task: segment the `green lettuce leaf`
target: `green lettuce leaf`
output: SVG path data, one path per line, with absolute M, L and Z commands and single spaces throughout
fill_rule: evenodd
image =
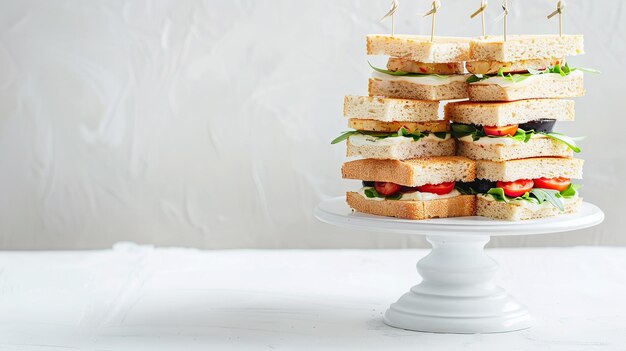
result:
M 395 76 L 417 77 L 422 76 L 431 76 L 440 79 L 445 79 L 449 77 L 445 75 L 434 74 L 430 74 L 418 73 L 399 71 L 392 71 L 375 67 L 368 61 L 369 66 L 377 72 Z
M 492 189 L 488 190 L 487 194 L 491 195 L 495 200 L 501 202 L 505 202 L 507 201 L 507 197 L 505 194 L 503 189 L 501 188 L 490 188 Z
M 566 189 L 560 192 L 560 195 L 564 198 L 570 198 L 576 196 L 578 193 L 578 189 L 580 188 L 580 184 L 570 184 Z

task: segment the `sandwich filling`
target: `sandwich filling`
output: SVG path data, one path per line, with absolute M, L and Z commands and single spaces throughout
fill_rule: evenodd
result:
M 501 69 L 503 73 L 521 73 L 528 72 L 528 69 L 544 69 L 547 67 L 566 64 L 564 59 L 550 58 L 543 58 L 541 59 L 534 59 L 522 60 L 510 62 L 490 61 L 485 60 L 481 61 L 470 61 L 466 62 L 466 70 L 472 74 L 483 74 L 490 75 L 497 74 Z
M 489 76 L 485 76 L 480 80 L 471 83 L 474 85 L 497 85 L 503 87 L 513 86 L 518 87 L 526 86 L 541 80 L 562 79 L 566 80 L 575 79 L 583 76 L 583 72 L 579 71 L 575 71 L 563 76 L 557 73 L 544 73 L 532 75 L 518 74 L 514 74 Z
M 461 195 L 461 192 L 455 188 L 456 182 L 448 182 L 437 184 L 426 184 L 416 187 L 408 187 L 389 182 L 379 182 L 363 181 L 363 187 L 357 192 L 362 196 L 369 199 L 378 201 L 387 200 L 410 201 L 426 201 L 456 197 Z
M 399 81 L 404 81 L 416 84 L 423 85 L 429 85 L 433 86 L 446 85 L 456 82 L 464 82 L 468 79 L 469 75 L 451 75 L 447 76 L 434 74 L 430 74 L 406 75 L 402 76 L 398 75 L 389 75 L 384 73 L 376 72 L 372 72 L 372 78 L 384 80 Z
M 402 127 L 396 132 L 384 132 L 357 130 L 346 131 L 332 141 L 331 144 L 336 144 L 348 138 L 353 145 L 359 144 L 364 145 L 390 145 L 398 143 L 423 140 L 428 141 L 444 141 L 450 139 L 451 134 L 447 132 L 430 132 L 410 131 L 403 127 Z
M 570 68 L 566 62 L 565 65 L 557 64 L 541 69 L 528 68 L 519 72 L 512 72 L 506 73 L 505 68 L 500 68 L 496 74 L 474 74 L 468 77 L 466 82 L 473 84 L 496 84 L 504 87 L 513 85 L 520 86 L 527 84 L 540 79 L 550 79 L 555 78 L 569 79 L 582 76 L 583 72 L 596 73 L 600 72 L 596 70 L 587 68 Z
M 570 178 L 538 178 L 536 179 L 522 179 L 510 182 L 494 181 L 479 179 L 473 182 L 463 183 L 457 184 L 457 189 L 463 194 L 475 194 L 488 201 L 506 202 L 513 205 L 525 207 L 533 211 L 552 206 L 562 211 L 566 210 L 564 205 L 578 198 L 578 191 L 579 185 L 572 184 Z
M 404 58 L 394 57 L 390 57 L 387 64 L 387 70 L 394 72 L 402 72 L 422 74 L 434 74 L 445 75 L 464 74 L 464 66 L 462 62 L 448 63 L 424 63 Z
M 404 81 L 416 84 L 437 86 L 441 85 L 445 85 L 457 82 L 465 82 L 472 76 L 467 74 L 447 74 L 431 73 L 432 69 L 425 71 L 429 73 L 421 73 L 409 72 L 398 70 L 387 70 L 375 67 L 370 64 L 370 67 L 375 70 L 372 73 L 372 78 L 381 80 Z
M 451 138 L 451 134 L 447 133 L 443 133 L 446 135 L 443 138 L 439 137 L 434 134 L 430 133 L 421 133 L 422 137 L 416 140 L 414 138 L 400 137 L 380 137 L 357 133 L 352 135 L 348 137 L 348 141 L 355 146 L 359 146 L 374 145 L 383 146 L 394 145 L 404 143 L 409 143 L 417 141 L 428 142 L 438 142 L 445 141 Z
M 566 145 L 573 151 L 577 153 L 581 151 L 577 145 L 575 139 L 560 133 L 552 132 L 556 120 L 552 119 L 543 119 L 519 124 L 514 124 L 502 126 L 484 126 L 469 124 L 451 123 L 451 134 L 460 141 L 467 142 L 472 142 L 485 145 L 514 145 L 517 143 L 528 143 L 531 139 L 544 138 L 549 138 Z

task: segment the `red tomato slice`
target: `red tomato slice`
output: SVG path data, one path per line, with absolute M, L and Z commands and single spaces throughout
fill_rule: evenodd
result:
M 565 190 L 571 183 L 569 178 L 558 177 L 560 178 L 542 178 L 534 179 L 534 188 L 540 188 L 551 189 L 561 191 Z
M 518 124 L 512 124 L 514 125 L 500 126 L 483 126 L 483 130 L 486 135 L 497 136 L 514 136 L 518 128 Z
M 449 193 L 453 190 L 455 186 L 455 182 L 443 182 L 445 183 L 435 184 L 428 184 L 417 187 L 417 189 L 421 192 L 436 193 L 434 194 L 440 195 L 444 195 Z
M 375 182 L 375 189 L 378 193 L 379 194 L 385 196 L 389 196 L 394 194 L 398 192 L 402 187 L 403 186 L 394 183 L 388 182 Z
M 532 189 L 534 184 L 533 180 L 523 179 L 510 182 L 503 182 L 499 181 L 495 184 L 499 188 L 503 188 L 505 195 L 512 197 L 516 197 L 521 196 L 528 192 Z

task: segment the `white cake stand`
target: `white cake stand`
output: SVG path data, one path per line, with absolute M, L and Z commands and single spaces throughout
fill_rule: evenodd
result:
M 605 214 L 593 204 L 583 203 L 580 213 L 551 218 L 518 222 L 493 220 L 482 217 L 465 217 L 416 221 L 371 215 L 355 212 L 348 207 L 343 196 L 324 201 L 315 210 L 315 217 L 323 222 L 342 227 L 392 233 L 425 235 L 432 246 L 432 251 L 417 263 L 417 270 L 423 280 L 389 307 L 384 316 L 384 322 L 393 327 L 418 331 L 448 333 L 488 333 L 513 331 L 531 327 L 530 316 L 526 307 L 518 302 L 503 289 L 495 285 L 494 278 L 499 265 L 485 253 L 484 248 L 491 236 L 542 234 L 570 231 L 589 227 L 602 223 Z

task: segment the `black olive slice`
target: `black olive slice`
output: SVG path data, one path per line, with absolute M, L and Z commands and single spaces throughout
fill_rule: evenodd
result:
M 528 131 L 533 130 L 536 132 L 552 132 L 556 121 L 555 119 L 538 119 L 540 120 L 531 121 L 523 124 L 519 124 L 519 128 L 523 129 L 524 131 Z

